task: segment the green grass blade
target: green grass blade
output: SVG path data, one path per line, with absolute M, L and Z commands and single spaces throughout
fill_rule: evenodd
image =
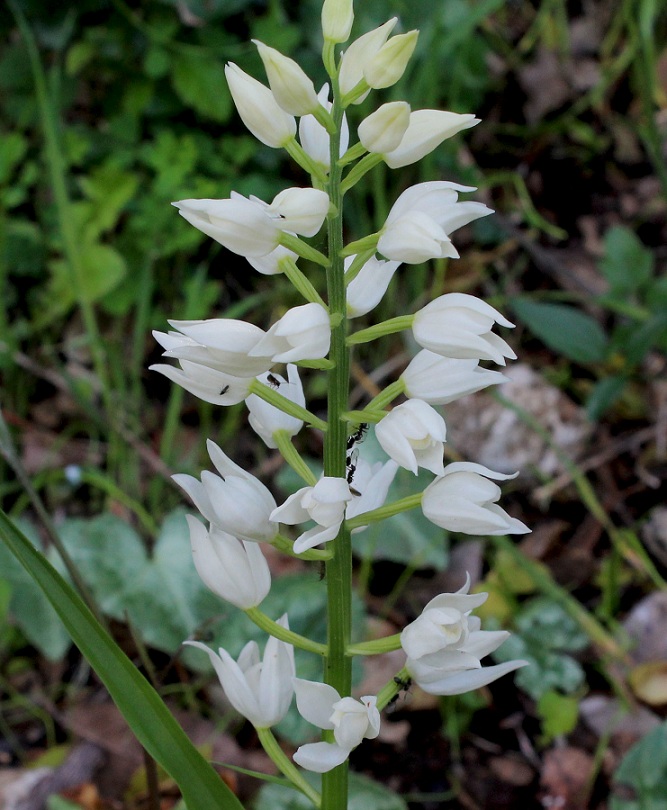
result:
M 139 741 L 150 755 L 162 766 L 179 785 L 189 810 L 243 810 L 241 803 L 194 747 L 155 691 L 95 619 L 81 599 L 13 524 L 4 512 L 0 510 L 0 536 L 6 545 L 47 596 L 76 644 L 105 685 L 114 701 Z

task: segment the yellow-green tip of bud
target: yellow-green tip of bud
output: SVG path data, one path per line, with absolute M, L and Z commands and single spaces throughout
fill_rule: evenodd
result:
M 369 86 L 375 89 L 385 88 L 393 85 L 401 78 L 414 51 L 419 33 L 418 29 L 392 37 L 386 42 L 366 65 L 364 71 L 364 78 Z
M 324 39 L 334 43 L 341 43 L 346 42 L 349 38 L 354 18 L 353 4 L 353 0 L 324 0 L 321 19 Z

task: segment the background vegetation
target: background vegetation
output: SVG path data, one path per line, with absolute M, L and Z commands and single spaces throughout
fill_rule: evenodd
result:
M 480 293 L 519 323 L 512 340 L 523 365 L 501 395 L 443 409 L 451 437 L 450 453 L 523 473 L 509 499 L 509 510 L 535 528 L 521 543 L 452 539 L 411 515 L 380 534 L 360 536 L 358 615 L 382 633 L 406 623 L 432 594 L 457 586 L 466 567 L 491 594 L 485 617 L 515 631 L 502 656 L 530 658 L 533 666 L 479 694 L 432 702 L 413 692 L 398 700 L 385 736 L 353 757 L 355 767 L 405 797 L 398 799 L 361 780 L 357 790 L 376 807 L 543 807 L 658 808 L 667 790 L 665 728 L 660 719 L 667 701 L 665 464 L 667 457 L 667 312 L 666 241 L 667 20 L 658 0 L 512 0 L 448 0 L 425 3 L 359 0 L 355 30 L 360 33 L 398 14 L 403 29 L 421 28 L 418 50 L 403 80 L 384 99 L 410 98 L 412 105 L 476 113 L 484 123 L 440 148 L 419 166 L 392 173 L 376 168 L 350 201 L 349 238 L 377 229 L 398 191 L 419 180 L 441 178 L 468 183 L 499 212 L 459 238 L 460 261 L 402 268 L 387 297 L 406 313 L 446 290 Z M 4 506 L 56 566 L 84 588 L 117 639 L 159 688 L 208 755 L 251 769 L 264 767 L 250 728 L 239 726 L 222 705 L 200 658 L 181 652 L 181 640 L 195 633 L 235 651 L 252 631 L 241 616 L 205 591 L 191 566 L 181 497 L 168 476 L 206 467 L 204 441 L 209 436 L 267 481 L 281 465 L 249 431 L 242 406 L 219 411 L 196 401 L 146 369 L 159 355 L 149 330 L 165 329 L 167 318 L 244 317 L 264 327 L 298 301 L 288 285 L 266 278 L 182 221 L 168 203 L 185 197 L 227 197 L 232 189 L 270 199 L 282 187 L 305 182 L 298 169 L 248 135 L 234 112 L 222 69 L 230 59 L 259 79 L 263 75 L 252 37 L 292 55 L 320 84 L 319 0 L 163 0 L 60 3 L 12 0 L 0 9 L 0 450 L 0 489 Z M 84 740 L 108 757 L 107 781 L 89 769 L 80 780 L 95 793 L 49 799 L 51 810 L 69 806 L 138 806 L 145 800 L 146 771 L 133 759 L 97 681 L 32 583 L 0 547 L 0 760 L 14 779 L 36 764 L 69 762 Z M 268 613 L 277 615 L 289 601 L 291 626 L 316 635 L 324 596 L 315 571 L 276 560 Z M 399 373 L 413 348 L 398 338 L 356 358 L 357 399 Z M 295 716 L 280 729 L 287 746 L 298 744 L 306 732 Z M 324 378 L 307 375 L 308 400 L 323 407 Z M 259 809 L 288 806 L 270 785 L 256 801 Z M 301 449 L 318 463 L 318 437 L 304 434 Z M 110 787 L 113 768 L 117 784 L 135 774 L 122 799 Z M 281 469 L 276 484 L 284 495 L 297 484 Z M 258 784 L 239 777 L 238 790 L 248 797 Z M 169 783 L 161 780 L 163 806 L 169 806 Z M 412 491 L 408 474 L 395 487 Z

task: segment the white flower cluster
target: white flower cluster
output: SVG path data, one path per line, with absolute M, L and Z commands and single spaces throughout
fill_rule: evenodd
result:
M 304 426 L 327 427 L 308 410 L 297 366 L 331 368 L 332 329 L 371 311 L 380 302 L 399 266 L 459 255 L 450 237 L 458 229 L 492 212 L 483 204 L 458 198 L 475 189 L 442 180 L 416 184 L 399 195 L 379 232 L 349 245 L 336 257 L 324 256 L 303 240 L 318 233 L 333 208 L 326 190 L 333 155 L 339 154 L 341 167 L 359 161 L 347 174 L 351 178 L 381 161 L 395 169 L 421 159 L 449 137 L 478 123 L 474 116 L 435 110 L 413 110 L 403 100 L 384 104 L 358 124 L 356 144 L 349 148 L 349 128 L 341 109 L 362 102 L 372 89 L 390 87 L 401 77 L 416 44 L 417 31 L 390 36 L 398 20 L 393 19 L 349 44 L 331 73 L 334 101 L 327 83 L 320 91 L 294 61 L 261 42 L 255 42 L 266 71 L 268 88 L 232 63 L 225 68 L 230 91 L 245 126 L 266 146 L 285 149 L 311 176 L 312 187 L 288 188 L 268 202 L 234 193 L 227 200 L 183 200 L 173 204 L 187 221 L 267 275 L 285 274 L 308 302 L 289 310 L 266 331 L 240 320 L 169 321 L 173 331 L 154 333 L 166 356 L 178 362 L 151 366 L 201 399 L 220 406 L 247 402 L 250 425 L 269 448 L 277 449 L 299 470 L 291 440 Z M 205 584 L 219 596 L 252 614 L 270 590 L 271 578 L 260 544 L 281 542 L 280 524 L 304 526 L 294 541 L 292 554 L 324 554 L 322 546 L 336 555 L 336 540 L 347 527 L 356 533 L 379 518 L 397 468 L 429 470 L 435 477 L 415 503 L 435 525 L 454 532 L 488 535 L 525 533 L 528 528 L 497 505 L 501 490 L 494 481 L 512 477 L 466 461 L 443 465 L 446 425 L 436 406 L 504 381 L 502 373 L 479 365 L 482 360 L 503 366 L 515 353 L 492 329 L 514 326 L 492 307 L 469 294 L 444 294 L 415 313 L 349 335 L 349 345 L 408 328 L 421 349 L 393 386 L 406 400 L 383 413 L 369 405 L 368 418 L 389 461 L 373 468 L 360 458 L 348 456 L 347 475 L 304 476 L 307 485 L 278 506 L 269 490 L 209 441 L 209 455 L 217 473 L 173 476 L 208 523 L 188 519 L 195 565 Z M 260 730 L 274 725 L 284 717 L 294 693 L 302 716 L 328 733 L 325 741 L 300 747 L 294 760 L 306 769 L 323 772 L 340 765 L 362 740 L 377 737 L 381 720 L 375 696 L 341 696 L 333 686 L 295 679 L 292 639 L 286 616 L 277 621 L 261 661 L 256 643 L 247 644 L 236 663 L 223 648 L 217 654 L 198 643 L 192 643 L 208 653 L 231 704 Z M 509 634 L 483 631 L 471 611 L 483 603 L 486 594 L 469 594 L 469 579 L 459 593 L 436 596 L 400 636 L 408 675 L 427 692 L 450 695 L 476 688 L 524 664 L 520 660 L 484 668 L 479 661 L 498 647 Z M 297 264 L 303 258 L 328 268 L 334 257 L 346 282 L 345 312 L 332 312 Z M 351 0 L 325 0 L 322 15 L 325 54 L 348 38 L 354 17 Z M 366 427 L 351 421 L 347 451 L 354 447 Z M 275 364 L 286 364 L 286 378 L 274 371 Z M 339 133 L 332 149 L 332 132 Z

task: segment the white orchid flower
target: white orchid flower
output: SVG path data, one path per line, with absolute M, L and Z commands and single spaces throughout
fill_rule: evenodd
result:
M 326 684 L 294 678 L 294 687 L 299 713 L 309 722 L 322 729 L 333 730 L 335 743 L 320 742 L 302 745 L 294 755 L 294 761 L 308 770 L 321 773 L 329 771 L 346 760 L 351 750 L 355 748 L 365 739 L 373 739 L 378 736 L 380 727 L 380 715 L 376 705 L 376 696 L 363 696 L 359 701 L 349 697 L 341 698 L 337 690 Z
M 295 672 L 293 646 L 271 636 L 267 642 L 263 658 L 260 659 L 258 644 L 251 640 L 242 650 L 237 662 L 222 648 L 216 653 L 200 642 L 190 641 L 184 642 L 207 653 L 228 699 L 234 708 L 257 728 L 269 728 L 280 722 L 287 713 L 293 697 L 293 680 Z M 286 614 L 277 621 L 285 630 L 289 628 Z
M 314 486 L 302 488 L 288 498 L 281 506 L 274 509 L 271 514 L 271 520 L 294 525 L 314 520 L 317 526 L 301 534 L 294 543 L 294 552 L 298 554 L 316 546 L 334 539 L 337 535 L 345 515 L 346 504 L 353 498 L 349 486 L 343 478 L 324 476 Z
M 172 476 L 174 481 L 187 493 L 204 518 L 219 529 L 240 539 L 255 542 L 271 542 L 278 532 L 278 525 L 269 517 L 276 506 L 274 498 L 266 487 L 256 478 L 230 460 L 215 443 L 208 439 L 206 448 L 219 476 L 203 470 L 200 481 L 190 475 L 180 474 Z
M 459 114 L 446 111 L 426 109 L 411 112 L 407 128 L 400 143 L 393 149 L 383 154 L 383 159 L 390 168 L 398 168 L 409 165 L 420 160 L 431 152 L 445 140 L 462 131 L 476 125 L 480 120 L 472 114 Z
M 367 151 L 374 153 L 384 153 L 392 151 L 399 146 L 407 129 L 410 118 L 410 105 L 403 101 L 384 103 L 360 123 L 358 129 L 359 140 Z
M 411 399 L 394 408 L 375 426 L 376 437 L 383 450 L 402 467 L 411 471 L 416 475 L 420 466 L 438 475 L 444 475 L 443 445 L 446 440 L 446 425 L 441 415 L 427 403 L 418 399 Z
M 501 495 L 500 487 L 491 480 L 506 480 L 515 478 L 518 473 L 512 475 L 495 472 L 479 464 L 468 462 L 458 462 L 447 465 L 443 474 L 430 484 L 423 493 L 421 506 L 424 514 L 431 522 L 450 531 L 478 535 L 487 535 L 522 534 L 527 533 L 531 530 L 522 521 L 511 517 L 496 503 Z
M 389 460 L 383 464 L 379 462 L 371 466 L 365 459 L 359 458 L 354 463 L 355 467 L 354 472 L 350 471 L 352 498 L 346 508 L 346 518 L 350 520 L 357 516 L 381 507 L 385 502 L 391 485 L 398 469 L 398 465 L 395 461 Z M 352 530 L 352 535 L 364 530 L 367 526 L 359 526 Z
M 479 202 L 458 202 L 458 193 L 472 191 L 476 189 L 445 181 L 432 181 L 415 185 L 402 193 L 392 207 L 381 231 L 378 243 L 378 252 L 387 258 L 412 264 L 418 263 L 434 258 L 458 258 L 458 254 L 449 237 L 451 232 L 479 218 L 492 213 L 491 209 Z
M 459 398 L 478 391 L 488 386 L 499 384 L 508 380 L 502 373 L 479 367 L 477 360 L 467 360 L 446 358 L 425 349 L 415 356 L 399 378 L 403 381 L 406 396 L 423 400 L 431 404 L 445 404 Z
M 317 120 L 314 115 L 306 115 L 300 118 L 299 127 L 299 139 L 302 147 L 309 156 L 325 172 L 330 171 L 330 138 L 326 130 Z M 339 157 L 346 153 L 349 143 L 349 128 L 345 114 L 342 120 L 340 136 L 340 148 Z M 327 112 L 331 112 L 332 104 L 329 100 L 329 85 L 325 83 L 318 94 L 319 103 Z
M 449 293 L 435 299 L 415 314 L 412 326 L 413 334 L 417 343 L 426 349 L 446 357 L 462 359 L 490 360 L 504 366 L 505 358 L 516 359 L 516 354 L 504 340 L 490 331 L 495 323 L 508 328 L 515 328 L 513 324 L 487 303 L 471 295 L 460 293 Z

